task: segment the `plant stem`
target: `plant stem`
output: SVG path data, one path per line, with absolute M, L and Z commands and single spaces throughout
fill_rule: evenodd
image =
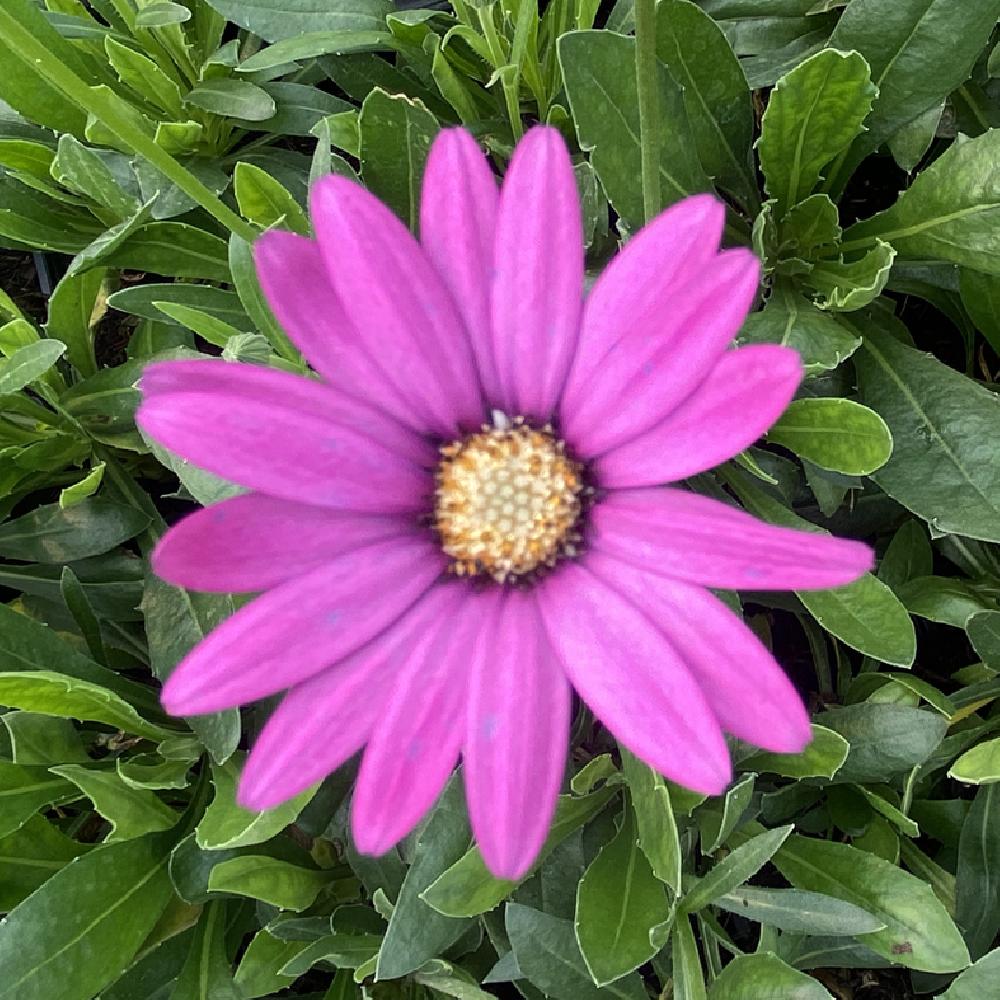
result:
M 113 92 L 91 86 L 55 56 L 10 12 L 0 5 L 0 34 L 11 50 L 31 70 L 41 76 L 82 109 L 96 117 L 132 150 L 145 158 L 228 229 L 251 242 L 256 239 L 257 230 L 231 210 L 206 186 L 187 170 L 123 113 L 117 105 L 121 100 Z
M 635 0 L 635 66 L 640 128 L 641 178 L 645 222 L 650 221 L 662 208 L 660 186 L 659 160 L 660 146 L 659 126 L 660 122 L 656 48 L 656 0 Z

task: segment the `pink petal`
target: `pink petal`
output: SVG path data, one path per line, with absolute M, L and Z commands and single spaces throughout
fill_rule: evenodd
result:
M 456 435 L 457 428 L 478 426 L 484 418 L 485 409 L 469 340 L 449 294 L 433 266 L 402 222 L 369 192 L 347 178 L 329 175 L 313 186 L 310 201 L 313 224 L 332 285 L 363 346 L 425 429 L 449 437 Z
M 465 583 L 454 583 L 436 588 L 437 613 L 427 629 L 413 641 L 406 661 L 394 675 L 387 704 L 373 729 L 360 768 L 351 806 L 351 826 L 355 844 L 362 853 L 380 856 L 413 829 L 438 796 L 456 764 L 464 732 L 465 675 L 468 655 L 467 639 L 476 621 L 475 608 L 469 606 L 470 593 Z
M 547 836 L 565 767 L 570 722 L 571 690 L 546 637 L 533 594 L 514 591 L 490 593 L 490 612 L 480 628 L 470 666 L 467 732 L 463 751 L 465 783 L 471 822 L 482 855 L 492 874 L 517 881 L 529 870 Z
M 502 399 L 493 402 L 514 414 L 546 420 L 553 414 L 575 350 L 582 302 L 583 250 L 581 210 L 572 165 L 563 139 L 555 128 L 537 127 L 530 130 L 516 148 L 503 183 L 497 225 L 492 295 L 493 345 L 498 377 L 503 389 Z
M 676 481 L 711 468 L 749 447 L 776 421 L 792 399 L 804 372 L 797 352 L 777 345 L 754 345 L 725 353 L 703 383 L 663 422 L 601 456 L 594 465 L 595 476 L 603 487 L 644 486 Z
M 711 195 L 695 195 L 672 205 L 639 231 L 611 261 L 601 274 L 587 298 L 583 313 L 579 345 L 566 386 L 561 407 L 563 417 L 585 403 L 586 393 L 581 391 L 619 341 L 635 332 L 644 339 L 660 336 L 665 316 L 669 315 L 675 291 L 694 278 L 717 254 L 723 230 L 725 211 L 722 203 Z
M 366 353 L 331 284 L 318 245 L 307 238 L 281 230 L 271 230 L 263 234 L 254 245 L 254 258 L 259 279 L 267 301 L 281 325 L 312 367 L 333 386 L 387 412 L 404 424 L 414 425 L 414 413 L 390 381 Z
M 833 588 L 850 583 L 872 568 L 874 555 L 869 547 L 859 542 L 834 538 L 825 534 L 771 526 L 728 504 L 676 489 L 614 490 L 591 510 L 591 542 L 594 548 L 650 572 L 711 587 L 760 590 L 805 590 Z
M 420 236 L 424 250 L 448 289 L 465 323 L 486 397 L 495 401 L 500 398 L 490 337 L 490 279 L 493 266 L 494 239 L 499 198 L 496 180 L 478 144 L 465 129 L 451 128 L 439 132 L 432 145 L 423 176 L 420 210 Z
M 175 715 L 196 715 L 241 705 L 293 686 L 355 651 L 399 618 L 442 573 L 445 563 L 436 545 L 426 539 L 401 537 L 355 549 L 307 574 L 284 583 L 245 606 L 206 637 L 178 666 L 163 687 L 162 701 L 168 712 Z
M 722 727 L 740 739 L 773 752 L 798 753 L 811 741 L 810 720 L 797 691 L 770 653 L 749 628 L 720 601 L 703 588 L 648 573 L 593 551 L 587 558 L 587 568 L 623 594 L 662 631 L 693 674 Z
M 437 587 L 431 589 L 404 615 L 381 634 L 339 663 L 292 688 L 271 716 L 255 744 L 240 779 L 239 804 L 257 810 L 272 808 L 332 773 L 364 745 L 384 710 L 393 679 L 412 660 L 414 646 L 440 628 L 442 603 Z
M 247 494 L 230 498 L 187 516 L 169 530 L 152 553 L 151 565 L 156 575 L 177 586 L 196 591 L 223 593 L 247 593 L 265 590 L 307 572 L 348 551 L 379 540 L 416 532 L 411 519 L 399 517 L 362 516 L 293 502 L 261 494 Z
M 149 435 L 186 460 L 238 484 L 279 497 L 338 509 L 391 513 L 424 509 L 432 484 L 427 470 L 437 460 L 434 447 L 377 410 L 306 378 L 264 368 L 212 359 L 159 362 L 145 368 L 142 380 L 143 401 L 136 420 Z
M 697 387 L 715 366 L 741 326 L 751 306 L 759 281 L 759 262 L 752 252 L 740 249 L 724 251 L 693 280 L 671 297 L 671 311 L 663 317 L 660 332 L 650 335 L 641 327 L 620 341 L 581 391 L 587 398 L 578 407 L 564 412 L 562 430 L 578 454 L 590 458 L 628 441 L 662 421 Z
M 572 684 L 602 722 L 624 746 L 672 780 L 705 794 L 718 794 L 727 786 L 731 775 L 728 750 L 717 721 L 697 683 L 671 645 L 656 628 L 632 603 L 591 574 L 578 562 L 562 567 L 538 588 L 539 602 L 550 640 Z

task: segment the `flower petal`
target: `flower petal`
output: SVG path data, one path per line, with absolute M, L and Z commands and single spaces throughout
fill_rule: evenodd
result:
M 424 428 L 447 437 L 454 436 L 458 428 L 479 426 L 486 412 L 469 340 L 449 294 L 427 257 L 401 221 L 368 191 L 347 178 L 329 174 L 313 186 L 310 198 L 311 214 L 318 241 L 334 289 L 369 356 L 374 359 Z
M 580 391 L 621 339 L 635 332 L 645 339 L 659 336 L 675 291 L 694 278 L 717 254 L 723 230 L 725 206 L 713 196 L 703 194 L 687 198 L 669 207 L 633 236 L 602 272 L 587 298 L 583 312 L 579 343 L 560 407 L 564 415 L 584 404 L 587 396 Z
M 254 245 L 254 260 L 263 292 L 278 321 L 309 363 L 328 383 L 385 411 L 406 425 L 414 425 L 414 413 L 389 380 L 366 353 L 331 284 L 318 245 L 305 237 L 281 230 L 271 230 L 261 235 Z
M 387 705 L 373 729 L 361 765 L 352 800 L 351 825 L 355 844 L 362 853 L 380 856 L 413 829 L 438 796 L 456 764 L 464 732 L 464 710 L 467 639 L 476 620 L 469 605 L 467 587 L 460 582 L 438 586 L 432 596 L 438 609 L 432 624 L 414 640 L 406 663 L 394 675 Z
M 513 414 L 547 420 L 553 413 L 566 378 L 576 345 L 582 301 L 583 251 L 581 210 L 572 165 L 563 139 L 555 128 L 535 127 L 517 145 L 503 183 L 497 224 L 492 302 L 493 347 L 499 381 L 503 389 L 502 399 L 494 402 Z
M 593 551 L 586 562 L 589 569 L 629 599 L 664 633 L 694 676 L 722 727 L 742 740 L 776 753 L 799 753 L 811 740 L 810 720 L 798 692 L 768 650 L 736 615 L 704 588 L 654 575 Z
M 728 785 L 731 773 L 728 750 L 717 721 L 699 687 L 681 659 L 655 626 L 629 601 L 577 563 L 563 566 L 538 588 L 539 602 L 550 640 L 572 684 L 602 722 L 625 747 L 672 780 L 705 794 L 718 794 Z
M 866 544 L 827 535 L 769 525 L 732 506 L 693 493 L 675 489 L 614 490 L 591 510 L 591 544 L 598 550 L 659 575 L 725 589 L 778 590 L 806 590 L 831 588 L 849 584 L 873 567 L 873 552 Z
M 759 263 L 755 255 L 746 249 L 724 251 L 695 279 L 671 296 L 671 310 L 662 320 L 661 332 L 652 334 L 640 327 L 621 340 L 582 389 L 587 399 L 564 414 L 562 430 L 579 455 L 591 458 L 627 441 L 662 421 L 704 380 L 740 328 L 750 308 L 759 283 Z
M 255 366 L 212 359 L 153 363 L 144 370 L 142 380 L 143 400 L 136 421 L 152 437 L 184 459 L 240 485 L 286 499 L 340 509 L 389 513 L 422 510 L 432 486 L 427 471 L 436 462 L 435 448 L 388 417 L 359 400 L 353 400 L 310 379 Z
M 434 543 L 421 538 L 394 538 L 351 551 L 305 575 L 282 584 L 247 605 L 213 631 L 186 656 L 167 680 L 161 697 L 165 708 L 173 715 L 196 715 L 241 705 L 295 685 L 357 650 L 400 617 L 443 572 L 444 560 Z
M 223 593 L 247 593 L 265 590 L 309 571 L 346 552 L 381 539 L 415 533 L 416 529 L 411 518 L 352 514 L 252 493 L 231 498 L 190 514 L 168 530 L 152 554 L 151 565 L 156 575 L 177 586 L 196 591 Z
M 483 153 L 471 135 L 461 127 L 441 130 L 432 144 L 423 175 L 420 211 L 420 236 L 424 250 L 448 289 L 465 323 L 487 401 L 500 399 L 490 336 L 490 283 L 499 195 L 496 180 Z
M 775 345 L 754 345 L 725 353 L 703 383 L 663 422 L 601 456 L 594 465 L 595 476 L 603 487 L 644 486 L 676 481 L 712 468 L 748 447 L 774 423 L 789 404 L 802 378 L 802 364 L 796 351 Z
M 335 771 L 365 744 L 385 707 L 394 676 L 411 661 L 414 647 L 422 637 L 440 627 L 440 603 L 437 598 L 437 588 L 432 588 L 402 617 L 373 640 L 336 665 L 293 687 L 271 716 L 258 737 L 240 778 L 239 801 L 244 807 L 259 810 L 274 807 Z
M 533 594 L 512 591 L 505 595 L 496 591 L 484 596 L 493 598 L 477 636 L 470 674 L 467 730 L 463 751 L 465 784 L 472 828 L 487 866 L 496 877 L 518 880 L 529 870 L 547 836 L 565 768 L 572 692 L 546 637 Z

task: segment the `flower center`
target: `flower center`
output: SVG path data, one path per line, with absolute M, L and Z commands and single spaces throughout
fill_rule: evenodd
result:
M 458 575 L 488 575 L 502 583 L 513 577 L 524 577 L 554 565 L 561 556 L 572 556 L 580 539 L 578 528 L 585 489 L 581 465 L 566 455 L 564 442 L 555 437 L 550 427 L 535 429 L 519 418 L 512 422 L 504 415 L 496 412 L 494 425 L 443 446 L 436 476 L 434 524 L 444 552 L 453 559 L 451 570 Z

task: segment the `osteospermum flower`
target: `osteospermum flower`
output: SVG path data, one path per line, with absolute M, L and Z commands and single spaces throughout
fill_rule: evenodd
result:
M 321 379 L 217 360 L 153 363 L 143 375 L 140 426 L 174 453 L 251 491 L 195 513 L 170 530 L 153 555 L 154 571 L 174 584 L 201 591 L 264 593 L 214 630 L 177 668 L 163 690 L 163 704 L 174 715 L 206 714 L 288 690 L 256 741 L 241 778 L 239 800 L 250 809 L 270 808 L 319 780 L 365 747 L 352 803 L 352 831 L 359 850 L 380 855 L 411 830 L 434 801 L 461 755 L 472 827 L 489 868 L 513 879 L 528 870 L 546 835 L 565 767 L 573 688 L 622 745 L 673 780 L 703 793 L 721 793 L 732 775 L 723 730 L 773 752 L 798 752 L 810 739 L 808 717 L 792 684 L 748 627 L 705 588 L 804 589 L 842 586 L 871 567 L 871 552 L 859 543 L 769 526 L 728 504 L 664 485 L 711 468 L 753 443 L 785 409 L 802 377 L 798 356 L 780 345 L 729 349 L 759 286 L 758 263 L 747 249 L 719 250 L 724 209 L 712 196 L 694 196 L 668 209 L 634 237 L 607 267 L 584 302 L 581 216 L 571 162 L 557 131 L 536 127 L 517 146 L 501 191 L 474 140 L 462 130 L 443 131 L 433 146 L 423 180 L 419 244 L 387 207 L 350 180 L 330 175 L 313 186 L 310 205 L 315 241 L 284 232 L 267 232 L 254 248 L 261 285 L 276 316 Z

